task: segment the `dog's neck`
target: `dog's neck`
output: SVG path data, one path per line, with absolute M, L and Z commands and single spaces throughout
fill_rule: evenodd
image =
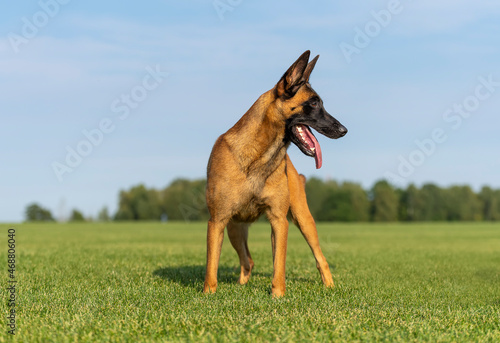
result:
M 276 169 L 285 157 L 288 145 L 285 141 L 285 123 L 279 110 L 275 108 L 274 99 L 274 90 L 270 90 L 259 97 L 259 98 L 245 114 L 226 134 L 226 139 L 231 140 L 231 145 L 239 159 L 240 167 L 247 173 L 257 172 L 259 173 L 270 174 Z

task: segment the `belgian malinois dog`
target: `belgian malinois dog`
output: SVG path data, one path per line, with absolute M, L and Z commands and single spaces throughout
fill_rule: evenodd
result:
M 247 284 L 254 264 L 247 243 L 249 225 L 263 214 L 267 216 L 272 228 L 271 236 L 273 261 L 272 297 L 282 297 L 285 293 L 285 264 L 287 248 L 288 226 L 287 214 L 290 213 L 293 221 L 299 228 L 313 252 L 324 286 L 333 287 L 333 281 L 328 264 L 320 248 L 315 222 L 308 208 L 305 191 L 305 178 L 298 174 L 287 153 L 287 149 L 292 141 L 305 154 L 315 158 L 316 168 L 320 168 L 322 164 L 321 148 L 310 127 L 331 139 L 341 138 L 348 130 L 324 109 L 322 100 L 309 84 L 309 78 L 319 56 L 309 62 L 310 51 L 305 51 L 284 74 L 275 87 L 263 94 L 259 98 L 235 125 L 216 140 L 208 162 L 206 198 L 210 216 L 207 235 L 207 260 L 204 293 L 215 293 L 217 286 L 217 271 L 226 225 L 229 238 L 239 257 L 241 268 L 239 284 Z

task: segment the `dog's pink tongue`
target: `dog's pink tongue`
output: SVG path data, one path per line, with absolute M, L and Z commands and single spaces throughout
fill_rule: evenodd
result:
M 316 149 L 315 160 L 316 165 L 316 169 L 320 169 L 322 166 L 322 153 L 321 148 L 317 140 L 315 140 L 316 146 L 315 144 Z
M 304 130 L 309 140 L 311 141 L 312 145 L 315 149 L 315 156 L 316 169 L 320 169 L 322 165 L 322 153 L 321 148 L 319 143 L 311 132 L 307 129 Z

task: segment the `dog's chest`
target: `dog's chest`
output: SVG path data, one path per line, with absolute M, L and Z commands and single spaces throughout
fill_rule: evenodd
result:
M 257 175 L 248 175 L 246 182 L 246 187 L 241 188 L 239 207 L 235 208 L 235 212 L 233 219 L 243 222 L 252 222 L 256 220 L 269 208 L 276 203 L 276 198 L 282 198 L 287 196 L 288 190 L 286 179 L 286 174 L 284 166 L 275 168 L 274 172 L 267 176 L 267 178 Z M 280 185 L 276 185 L 276 180 L 285 181 Z
M 255 197 L 252 197 L 239 208 L 237 212 L 233 215 L 233 219 L 239 222 L 253 222 L 257 220 L 265 211 L 267 206 L 263 200 Z

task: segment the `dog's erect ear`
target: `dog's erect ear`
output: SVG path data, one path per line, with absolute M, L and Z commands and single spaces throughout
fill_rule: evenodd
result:
M 319 55 L 317 55 L 314 59 L 309 62 L 304 72 L 303 77 L 304 81 L 307 82 L 308 82 L 312 71 L 314 68 L 317 61 L 319 57 Z
M 289 96 L 293 96 L 300 87 L 304 82 L 304 72 L 308 66 L 308 62 L 310 54 L 309 49 L 303 53 L 281 78 L 276 87 L 277 93 L 280 97 L 284 95 Z

